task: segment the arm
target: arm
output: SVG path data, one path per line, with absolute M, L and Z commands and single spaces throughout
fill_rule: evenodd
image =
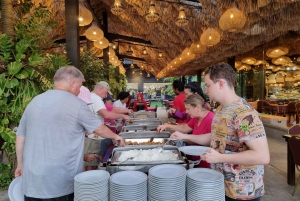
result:
M 97 128 L 94 132 L 104 138 L 109 138 L 114 140 L 118 142 L 120 146 L 124 146 L 125 144 L 123 138 L 118 135 L 114 133 L 106 126 L 102 124 L 101 126 Z
M 232 154 L 221 154 L 213 149 L 209 149 L 205 155 L 201 156 L 202 159 L 207 161 L 209 163 L 217 163 L 221 162 L 226 163 L 230 163 L 242 165 L 249 165 L 264 164 L 268 164 L 270 160 L 269 150 L 266 136 L 264 136 L 248 141 L 246 141 L 246 145 L 250 148 L 249 149 L 238 153 Z
M 187 140 L 195 143 L 198 144 L 205 146 L 210 146 L 211 140 L 211 133 L 204 134 L 200 135 L 190 135 L 181 133 L 177 131 L 170 136 L 170 138 L 173 138 L 181 140 Z
M 112 112 L 124 114 L 130 113 L 133 114 L 132 110 L 127 108 L 115 107 L 113 107 Z
M 121 118 L 125 120 L 125 121 L 129 121 L 129 117 L 128 115 L 120 114 L 113 112 L 111 112 L 106 109 L 100 109 L 98 112 L 98 114 L 102 116 L 103 118 L 110 119 L 117 119 Z
M 161 132 L 166 129 L 170 129 L 174 131 L 178 131 L 184 133 L 191 133 L 193 131 L 192 128 L 190 128 L 187 124 L 175 125 L 166 124 L 164 125 L 160 125 L 157 127 L 157 131 L 160 132 Z
M 23 163 L 23 154 L 25 142 L 26 137 L 17 135 L 16 140 L 16 148 L 17 162 L 17 164 L 18 162 L 17 167 L 15 171 L 15 177 L 18 177 L 22 175 Z

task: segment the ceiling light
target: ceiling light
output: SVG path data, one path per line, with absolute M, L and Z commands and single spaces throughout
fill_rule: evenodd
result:
M 101 40 L 104 36 L 104 34 L 102 30 L 98 27 L 96 22 L 93 22 L 91 26 L 86 30 L 84 34 L 90 41 L 94 41 Z
M 84 3 L 83 5 L 83 0 L 80 0 L 79 3 L 79 16 L 78 18 L 79 22 L 79 26 L 84 26 L 88 25 L 93 21 L 93 17 L 91 11 L 85 7 Z
M 130 68 L 134 68 L 134 66 L 133 61 L 130 66 Z
M 212 28 L 209 28 L 205 30 L 202 34 L 200 38 L 200 40 L 202 44 L 207 46 L 211 46 L 215 45 L 220 42 L 220 36 L 219 32 Z
M 189 22 L 187 18 L 186 17 L 184 10 L 184 8 L 182 7 L 180 7 L 179 15 L 175 22 L 175 24 L 179 27 L 183 27 L 187 26 Z
M 115 0 L 114 4 L 111 8 L 111 12 L 115 15 L 121 15 L 124 11 L 124 9 L 122 5 L 121 4 L 120 0 Z
M 231 8 L 225 11 L 223 15 L 220 17 L 219 24 L 220 28 L 224 31 L 235 32 L 238 30 L 243 28 L 246 22 L 246 17 L 244 13 L 234 6 L 234 7 Z
M 155 3 L 154 5 L 153 1 L 151 1 L 149 11 L 146 15 L 146 17 L 145 15 L 147 21 L 150 22 L 155 22 L 159 19 L 159 15 L 155 10 Z
M 145 46 L 143 50 L 142 51 L 143 56 L 144 55 L 148 55 L 146 48 Z

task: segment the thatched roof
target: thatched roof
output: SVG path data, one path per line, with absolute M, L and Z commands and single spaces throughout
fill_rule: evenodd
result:
M 152 23 L 146 21 L 145 16 L 149 9 L 150 4 L 150 0 L 125 0 L 121 1 L 124 8 L 125 12 L 119 16 L 114 15 L 110 10 L 115 0 L 90 0 L 90 4 L 98 18 L 102 18 L 103 11 L 106 11 L 108 16 L 108 32 L 151 41 L 155 48 L 147 47 L 148 55 L 142 55 L 143 45 L 132 45 L 133 52 L 133 56 L 146 59 L 146 63 L 143 63 L 147 70 L 151 72 L 158 77 L 174 76 L 192 74 L 196 74 L 197 70 L 204 68 L 212 64 L 222 61 L 226 61 L 228 57 L 236 56 L 236 60 L 240 60 L 245 57 L 251 56 L 257 59 L 270 59 L 264 54 L 268 48 L 279 46 L 289 47 L 289 55 L 299 54 L 300 50 L 299 42 L 300 38 L 299 34 L 300 24 L 300 0 L 236 0 L 237 7 L 245 13 L 247 20 L 245 26 L 240 30 L 234 33 L 222 31 L 219 26 L 219 20 L 224 11 L 232 6 L 232 0 L 199 0 L 199 2 L 192 0 L 158 0 L 154 1 L 156 10 L 160 14 L 160 19 L 156 22 Z M 189 58 L 183 58 L 183 61 L 172 65 L 176 58 L 178 59 L 182 52 L 193 43 L 199 42 L 201 34 L 208 28 L 215 28 L 221 35 L 221 41 L 216 45 L 212 47 L 208 47 L 204 53 L 193 55 Z M 61 21 L 61 28 L 53 38 L 62 38 L 65 36 L 63 6 L 63 0 L 58 0 L 48 1 L 44 0 L 45 3 L 53 8 L 55 17 Z M 186 15 L 189 21 L 189 25 L 183 28 L 176 27 L 175 21 L 178 16 L 180 6 L 184 7 Z M 119 54 L 125 54 L 129 44 L 120 42 Z M 163 58 L 158 60 L 158 53 L 160 50 L 163 54 Z M 138 65 L 143 64 L 136 61 Z M 82 28 L 81 33 L 86 29 Z M 35 0 L 39 2 L 42 0 Z

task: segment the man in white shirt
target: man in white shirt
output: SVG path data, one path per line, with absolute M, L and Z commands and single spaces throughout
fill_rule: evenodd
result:
M 126 104 L 128 101 L 129 95 L 131 95 L 127 92 L 120 92 L 118 96 L 118 100 L 113 103 L 113 106 L 116 107 L 126 108 Z

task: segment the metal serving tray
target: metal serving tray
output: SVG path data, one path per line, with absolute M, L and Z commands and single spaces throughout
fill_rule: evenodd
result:
M 132 121 L 130 120 L 129 122 L 125 122 L 125 126 L 134 125 L 138 125 L 145 124 L 143 125 L 147 124 L 145 125 L 152 124 L 160 125 L 163 123 L 159 120 L 149 120 L 145 119 L 147 120 L 136 120 Z
M 158 127 L 158 124 L 140 124 L 142 125 L 137 125 L 123 126 L 122 128 L 122 132 L 139 132 L 148 131 L 152 131 L 156 132 L 156 128 Z
M 149 139 L 153 137 L 156 138 L 165 138 L 165 139 L 170 137 L 170 132 L 166 132 L 166 131 L 159 133 L 155 131 L 143 131 L 141 132 L 121 132 L 119 135 L 125 139 L 143 139 L 141 138 Z
M 183 157 L 182 157 L 181 153 L 176 146 L 165 145 L 164 147 L 164 151 L 171 151 L 176 154 L 178 154 L 178 159 L 176 160 L 170 160 L 150 161 L 128 161 L 122 162 L 124 161 L 118 161 L 118 159 L 120 156 L 122 152 L 132 150 L 138 149 L 139 151 L 140 149 L 144 150 L 157 148 L 157 145 L 148 145 L 142 146 L 130 146 L 114 148 L 111 159 L 110 164 L 111 165 L 150 165 L 167 164 L 165 163 L 174 164 L 183 163 L 185 162 Z
M 144 116 L 148 117 L 149 118 L 156 118 L 157 116 L 156 112 L 150 111 L 137 111 L 139 112 L 134 112 L 133 116 L 132 114 L 129 114 L 129 116 L 135 118 L 140 118 L 138 117 L 142 118 L 146 118 Z

